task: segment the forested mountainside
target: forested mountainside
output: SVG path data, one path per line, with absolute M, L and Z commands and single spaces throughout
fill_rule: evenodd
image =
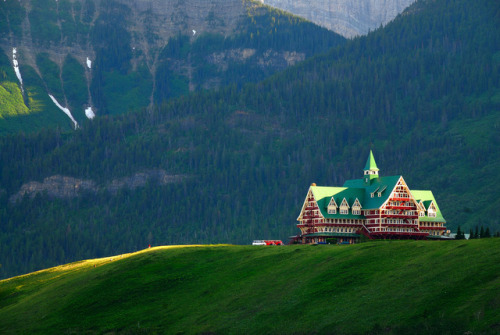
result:
M 259 0 L 263 3 L 286 11 L 307 19 L 319 25 L 327 28 L 349 38 L 366 34 L 388 23 L 416 0 L 387 0 L 383 1 L 377 0 L 274 0 Z
M 49 127 L 73 128 L 96 115 L 119 114 L 159 104 L 171 98 L 201 89 L 212 89 L 232 83 L 239 85 L 249 82 L 256 82 L 274 73 L 345 41 L 341 36 L 294 16 L 250 0 L 69 0 L 0 0 L 0 116 L 0 134 L 34 131 Z
M 146 245 L 190 243 L 248 243 L 257 238 L 286 238 L 297 233 L 296 219 L 310 183 L 321 185 L 342 185 L 346 179 L 361 177 L 368 150 L 373 149 L 381 175 L 402 174 L 411 189 L 432 189 L 449 228 L 468 231 L 476 226 L 490 227 L 492 233 L 499 230 L 497 210 L 500 205 L 495 185 L 499 184 L 500 148 L 500 9 L 497 1 L 438 0 L 417 2 L 389 25 L 366 36 L 358 38 L 257 84 L 233 85 L 215 92 L 202 92 L 167 102 L 148 111 L 121 116 L 100 117 L 84 123 L 78 131 L 70 133 L 50 129 L 33 135 L 19 134 L 0 138 L 0 182 L 2 188 L 0 206 L 0 270 L 3 277 L 70 261 L 141 249 Z M 49 193 L 51 183 L 83 191 Z M 148 173 L 152 173 L 145 183 L 129 182 Z

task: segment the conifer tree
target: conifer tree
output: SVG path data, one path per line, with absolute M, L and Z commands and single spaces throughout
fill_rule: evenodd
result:
M 490 231 L 489 227 L 487 227 L 484 234 L 484 237 L 487 238 L 491 237 Z
M 477 229 L 479 229 L 477 225 L 475 228 L 475 231 L 474 238 L 479 238 L 479 230 Z
M 480 229 L 480 233 L 478 237 L 479 238 L 483 238 L 485 234 L 485 232 L 483 226 L 482 225 Z
M 460 226 L 458 226 L 457 233 L 455 239 L 460 240 L 460 239 L 464 239 L 464 236 L 461 230 Z
M 474 237 L 473 231 L 471 227 L 469 234 L 469 239 L 473 239 Z

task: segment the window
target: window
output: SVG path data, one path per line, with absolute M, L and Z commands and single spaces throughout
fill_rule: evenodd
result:
M 348 209 L 343 209 L 341 208 L 340 210 L 340 214 L 348 214 Z
M 359 209 L 353 209 L 352 214 L 355 215 L 361 215 L 361 210 Z
M 329 208 L 328 210 L 328 214 L 336 214 L 336 208 Z

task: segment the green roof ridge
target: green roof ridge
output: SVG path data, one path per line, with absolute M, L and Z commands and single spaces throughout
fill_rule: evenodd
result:
M 377 166 L 371 149 L 367 160 L 364 170 L 370 170 L 379 171 L 378 167 Z

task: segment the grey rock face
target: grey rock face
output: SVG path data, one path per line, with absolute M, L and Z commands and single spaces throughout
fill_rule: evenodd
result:
M 97 193 L 100 189 L 115 194 L 121 189 L 134 189 L 145 186 L 147 182 L 155 182 L 160 185 L 164 185 L 172 183 L 178 183 L 188 177 L 184 175 L 175 175 L 169 174 L 165 171 L 160 169 L 156 169 L 136 173 L 131 176 L 113 180 L 106 185 L 100 187 L 92 180 L 81 179 L 65 176 L 57 175 L 45 178 L 42 183 L 34 181 L 23 184 L 18 192 L 10 197 L 10 202 L 14 203 L 26 196 L 33 198 L 38 194 L 46 192 L 48 196 L 55 198 L 73 198 L 78 196 L 83 192 Z
M 381 24 L 384 25 L 393 19 L 416 0 L 307 0 L 259 0 L 263 3 L 289 12 L 307 19 L 317 24 L 327 28 L 349 38 L 367 33 L 371 30 L 378 28 Z

